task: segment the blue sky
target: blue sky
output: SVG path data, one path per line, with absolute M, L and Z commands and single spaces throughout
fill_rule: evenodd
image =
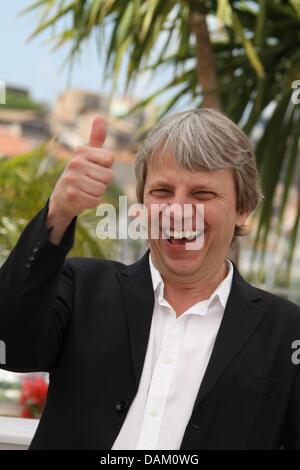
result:
M 29 88 L 34 99 L 49 102 L 53 102 L 58 94 L 68 88 L 68 68 L 60 69 L 67 52 L 62 50 L 51 52 L 50 46 L 46 44 L 47 36 L 39 37 L 29 42 L 27 40 L 36 22 L 36 15 L 17 16 L 23 8 L 31 4 L 33 0 L 11 0 L 7 3 L 2 0 L 0 11 L 0 55 L 1 59 L 0 78 L 8 84 Z M 91 40 L 85 47 L 83 56 L 73 69 L 71 87 L 78 87 L 99 92 L 108 92 L 109 84 L 102 85 L 102 67 L 96 50 L 95 41 Z M 144 80 L 140 80 L 135 93 L 140 97 L 149 92 L 149 85 Z M 153 81 L 150 87 L 150 91 L 157 88 L 158 84 Z M 122 84 L 117 91 L 122 92 Z

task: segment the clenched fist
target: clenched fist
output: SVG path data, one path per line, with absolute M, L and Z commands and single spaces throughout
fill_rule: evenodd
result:
M 55 244 L 59 244 L 66 229 L 74 217 L 78 215 L 88 208 L 96 207 L 99 203 L 101 197 L 112 180 L 112 169 L 113 157 L 111 152 L 102 148 L 106 135 L 106 121 L 100 116 L 93 121 L 90 137 L 89 145 L 77 148 L 74 153 L 74 155 L 67 165 L 64 171 L 58 180 L 50 197 L 47 224 L 48 227 L 53 227 L 49 240 Z

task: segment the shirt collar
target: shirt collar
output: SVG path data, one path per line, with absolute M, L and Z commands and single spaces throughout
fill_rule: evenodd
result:
M 226 276 L 217 287 L 214 291 L 209 298 L 199 302 L 190 307 L 187 312 L 192 313 L 196 313 L 205 314 L 210 304 L 217 298 L 221 304 L 224 310 L 225 309 L 231 288 L 233 275 L 233 264 L 228 258 L 224 258 L 228 268 L 228 272 Z M 159 301 L 164 300 L 163 295 L 164 286 L 164 282 L 159 271 L 154 267 L 151 257 L 151 251 L 149 254 L 149 262 L 152 281 L 153 289 L 157 295 Z

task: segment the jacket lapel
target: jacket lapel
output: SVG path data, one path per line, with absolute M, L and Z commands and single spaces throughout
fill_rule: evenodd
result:
M 234 271 L 232 285 L 220 327 L 217 336 L 211 357 L 194 404 L 194 408 L 200 404 L 216 383 L 221 376 L 249 339 L 254 334 L 264 317 L 264 313 L 256 302 L 261 299 L 259 291 L 246 282 L 239 273 L 234 263 Z
M 117 274 L 120 281 L 125 307 L 125 312 L 127 317 L 131 351 L 134 373 L 136 387 L 138 387 L 143 367 L 150 333 L 154 304 L 154 295 L 150 269 L 149 262 L 149 249 L 143 256 L 143 257 L 135 263 L 126 267 L 122 272 Z

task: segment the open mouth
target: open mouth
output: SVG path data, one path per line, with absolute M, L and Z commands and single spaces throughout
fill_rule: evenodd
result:
M 170 229 L 165 229 L 163 232 L 163 238 L 167 239 L 168 242 L 173 245 L 180 245 L 196 241 L 197 238 L 201 237 L 204 233 L 204 231 L 198 230 L 193 231 L 193 230 L 178 231 Z

